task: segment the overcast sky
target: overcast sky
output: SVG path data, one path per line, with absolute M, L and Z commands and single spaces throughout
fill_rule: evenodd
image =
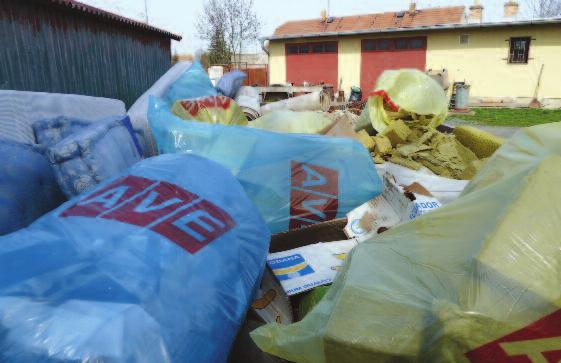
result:
M 198 49 L 206 47 L 206 43 L 198 37 L 195 26 L 196 20 L 201 13 L 205 0 L 146 0 L 149 24 L 183 35 L 181 43 L 174 42 L 174 50 L 181 54 L 195 53 Z M 263 24 L 262 36 L 273 34 L 275 28 L 286 21 L 319 17 L 321 10 L 327 7 L 327 0 L 255 0 L 255 9 Z M 330 16 L 339 16 L 402 10 L 407 9 L 410 0 L 330 0 Z M 143 21 L 145 20 L 145 0 L 81 0 L 82 2 L 114 12 L 124 16 Z M 485 20 L 494 20 L 502 16 L 503 0 L 480 0 L 485 7 L 484 15 Z M 417 0 L 417 8 L 458 5 L 470 6 L 474 0 Z M 521 12 L 527 14 L 524 4 L 521 4 Z M 255 45 L 248 51 L 258 51 L 259 47 Z

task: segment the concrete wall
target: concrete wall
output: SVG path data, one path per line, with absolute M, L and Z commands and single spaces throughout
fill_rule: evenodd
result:
M 449 70 L 450 81 L 465 81 L 471 84 L 471 97 L 476 98 L 495 98 L 532 99 L 541 65 L 545 64 L 540 87 L 538 98 L 561 98 L 561 25 L 535 26 L 443 31 L 436 31 L 428 33 L 402 33 L 398 36 L 427 36 L 427 69 L 436 69 L 445 68 Z M 366 38 L 373 39 L 393 36 L 392 34 L 339 37 L 338 76 L 346 93 L 352 85 L 360 85 L 361 39 Z M 285 41 L 272 41 L 270 45 L 270 83 L 286 83 Z M 509 43 L 508 39 L 517 36 L 532 36 L 528 64 L 508 64 Z M 465 45 L 459 45 L 459 34 L 470 34 L 469 43 Z M 322 40 L 338 40 L 335 38 L 317 38 L 291 41 L 292 42 L 304 42 Z
M 538 98 L 561 98 L 561 26 L 541 26 L 494 29 L 483 29 L 446 32 L 435 32 L 428 35 L 427 69 L 447 68 L 449 72 L 451 81 L 465 81 L 471 85 L 470 93 L 472 97 L 490 98 L 497 97 L 529 98 L 533 96 L 541 66 L 545 64 L 539 91 Z M 508 64 L 509 43 L 508 38 L 517 36 L 531 36 L 533 40 L 531 41 L 528 64 Z M 468 45 L 459 45 L 459 34 L 470 34 Z

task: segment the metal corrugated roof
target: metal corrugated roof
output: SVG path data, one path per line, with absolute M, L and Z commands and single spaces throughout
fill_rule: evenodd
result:
M 131 27 L 143 29 L 144 30 L 161 34 L 175 40 L 179 41 L 183 38 L 181 36 L 159 28 L 149 25 L 145 23 L 121 16 L 108 11 L 104 10 L 73 0 L 33 0 L 36 2 L 57 6 L 78 12 L 84 14 L 86 14 L 102 18 L 102 19 L 127 25 Z

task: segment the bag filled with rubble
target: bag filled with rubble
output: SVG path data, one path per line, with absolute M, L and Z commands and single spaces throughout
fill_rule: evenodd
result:
M 217 162 L 228 168 L 239 181 L 268 224 L 272 232 L 280 232 L 346 216 L 349 211 L 380 194 L 382 186 L 369 153 L 356 140 L 315 135 L 279 133 L 241 126 L 230 126 L 183 120 L 172 114 L 165 102 L 152 97 L 150 106 L 149 119 L 160 153 L 180 153 L 187 152 L 205 157 Z
M 557 123 L 531 127 L 521 131 L 495 153 L 470 184 L 461 198 L 424 216 L 390 230 L 381 235 L 369 237 L 354 249 L 325 298 L 300 322 L 286 326 L 271 323 L 251 333 L 258 346 L 265 351 L 294 362 L 372 362 L 391 361 L 446 362 L 536 362 L 557 361 L 561 355 L 560 333 L 561 317 L 561 227 L 559 220 L 561 213 L 561 148 L 558 141 L 561 136 L 561 125 Z
M 433 79 L 422 72 L 414 69 L 386 70 L 378 79 L 375 89 L 369 96 L 368 101 L 357 127 L 359 129 L 364 128 L 371 124 L 376 131 L 382 132 L 393 120 L 416 121 L 425 126 L 435 127 L 443 123 L 446 118 L 448 110 L 448 100 L 441 86 Z
M 258 285 L 268 251 L 270 235 L 268 228 L 240 185 L 224 167 L 195 155 L 164 155 L 142 161 L 124 173 L 104 182 L 91 191 L 71 200 L 38 220 L 27 228 L 0 238 L 0 362 L 62 362 L 224 362 Z

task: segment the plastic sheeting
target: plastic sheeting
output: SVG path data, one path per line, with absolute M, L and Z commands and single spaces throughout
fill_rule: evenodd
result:
M 199 121 L 209 123 L 216 123 L 228 125 L 247 125 L 247 120 L 241 108 L 237 105 L 235 101 L 230 98 L 223 96 L 208 96 L 206 97 L 184 100 L 179 100 L 174 103 L 172 107 L 172 113 L 181 118 L 186 120 Z
M 382 133 L 386 127 L 392 120 L 409 117 L 413 114 L 420 119 L 428 126 L 435 127 L 443 123 L 448 113 L 448 100 L 442 88 L 436 81 L 420 71 L 411 69 L 385 71 L 378 79 L 375 90 L 369 96 L 367 104 L 364 110 L 359 123 L 359 128 L 365 127 L 367 123 L 371 123 L 374 129 Z
M 268 103 L 262 106 L 261 107 L 261 113 L 264 114 L 277 111 L 322 111 L 327 112 L 331 105 L 331 100 L 329 94 L 324 91 L 317 91 L 311 93 L 298 96 L 274 102 Z
M 251 122 L 248 126 L 251 127 L 270 131 L 290 133 L 298 133 L 317 134 L 331 124 L 332 120 L 320 112 L 306 111 L 299 112 L 291 111 L 274 111 L 276 112 L 271 112 Z
M 42 148 L 35 146 L 18 143 L 8 140 L 0 139 L 0 154 L 3 160 L 0 164 L 0 235 L 6 234 L 27 226 L 37 218 L 58 206 L 66 200 L 59 188 L 56 179 Z
M 231 98 L 235 97 L 247 76 L 245 73 L 239 70 L 233 70 L 223 75 L 219 80 L 216 85 L 216 89 L 219 94 Z
M 62 116 L 87 120 L 97 120 L 103 118 L 117 116 L 122 116 L 126 113 L 124 103 L 120 100 L 69 94 L 0 90 L 0 134 L 4 138 L 23 143 L 32 144 L 37 143 L 31 126 L 35 121 L 54 118 Z
M 247 86 L 242 86 L 239 90 L 235 97 L 235 101 L 242 109 L 247 116 L 250 115 L 253 119 L 260 115 L 260 96 L 258 92 L 255 88 Z M 248 118 L 249 122 L 251 120 Z
M 188 152 L 208 158 L 227 167 L 241 183 L 250 198 L 255 204 L 273 232 L 285 231 L 344 216 L 350 210 L 380 194 L 381 184 L 369 152 L 355 140 L 314 135 L 274 133 L 242 126 L 229 126 L 181 120 L 172 114 L 166 102 L 152 98 L 149 113 L 149 118 L 160 153 Z
M 147 146 L 145 152 L 146 156 L 151 156 L 156 154 L 156 146 L 149 126 L 148 115 L 149 97 L 157 97 L 165 99 L 171 104 L 180 99 L 194 98 L 208 96 L 215 96 L 217 93 L 200 64 L 196 62 L 178 62 L 172 67 L 141 96 L 135 102 L 127 112 L 135 129 L 143 129 Z
M 339 362 L 417 361 L 428 362 L 534 362 L 557 361 L 561 355 L 559 340 L 561 321 L 561 240 L 561 202 L 561 158 L 558 140 L 561 136 L 561 124 L 547 124 L 522 130 L 494 155 L 467 188 L 463 196 L 454 202 L 406 224 L 394 228 L 378 236 L 371 236 L 354 249 L 326 297 L 300 322 L 286 327 L 271 324 L 252 332 L 254 340 L 263 350 L 296 362 Z
M 253 295 L 264 267 L 270 237 L 267 227 L 239 184 L 226 169 L 208 160 L 192 155 L 165 155 L 139 162 L 127 172 L 104 183 L 90 193 L 68 202 L 27 228 L 0 239 L 0 361 L 13 363 L 96 362 L 224 362 Z

